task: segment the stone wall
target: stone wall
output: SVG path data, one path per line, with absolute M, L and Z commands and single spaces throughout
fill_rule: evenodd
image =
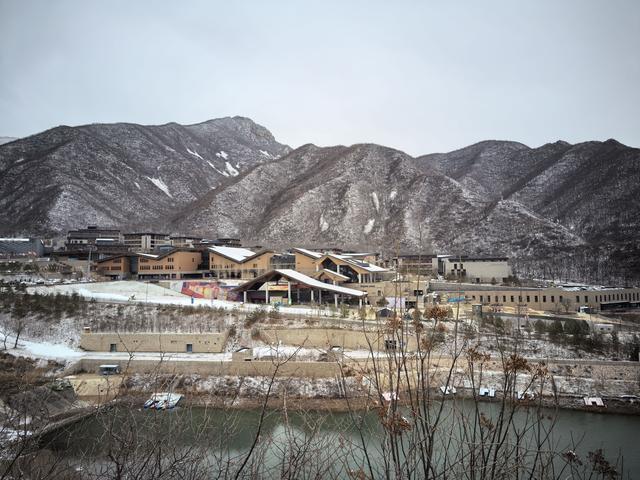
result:
M 98 351 L 107 352 L 111 351 L 111 345 L 115 344 L 117 352 L 165 352 L 178 353 L 187 351 L 187 344 L 192 344 L 192 353 L 220 353 L 224 351 L 227 336 L 227 332 L 220 333 L 204 333 L 200 334 L 190 333 L 91 333 L 82 333 L 80 347 L 88 351 Z

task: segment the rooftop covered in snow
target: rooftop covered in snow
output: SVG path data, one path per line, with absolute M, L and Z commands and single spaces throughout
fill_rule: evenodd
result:
M 313 278 L 291 269 L 276 269 L 268 272 L 237 287 L 233 290 L 237 292 L 243 292 L 251 290 L 259 290 L 265 283 L 274 282 L 284 279 L 288 281 L 307 288 L 315 289 L 343 295 L 360 298 L 365 296 L 366 292 L 354 289 L 334 285 L 322 282 Z

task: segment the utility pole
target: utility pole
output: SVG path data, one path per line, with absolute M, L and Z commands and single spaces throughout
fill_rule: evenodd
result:
M 87 281 L 90 281 L 90 271 L 91 263 L 92 249 L 93 251 L 92 245 L 89 244 L 89 254 L 88 258 L 86 275 L 87 277 Z

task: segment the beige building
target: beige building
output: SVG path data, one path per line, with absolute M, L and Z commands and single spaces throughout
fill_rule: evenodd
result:
M 438 255 L 432 259 L 432 272 L 446 278 L 462 278 L 471 283 L 504 283 L 512 274 L 507 257 L 476 257 L 464 256 Z
M 224 351 L 227 336 L 227 332 L 194 334 L 190 333 L 98 333 L 86 332 L 81 335 L 80 347 L 87 351 L 106 352 L 163 352 L 178 353 L 182 352 L 189 353 L 220 353 Z
M 172 245 L 170 235 L 162 233 L 143 232 L 141 233 L 124 233 L 124 243 L 131 251 L 138 252 L 152 252 L 158 247 L 166 245 Z
M 347 254 L 325 253 L 315 252 L 307 249 L 295 248 L 294 250 L 296 271 L 308 276 L 321 279 L 326 282 L 337 284 L 344 283 L 367 283 L 381 281 L 387 270 L 372 263 L 363 260 L 366 258 L 371 258 L 376 254 Z
M 575 312 L 581 307 L 587 307 L 597 310 L 606 310 L 616 308 L 627 308 L 640 307 L 640 288 L 613 288 L 579 287 L 574 286 L 541 288 L 517 288 L 475 289 L 462 286 L 461 296 L 465 296 L 466 300 L 472 303 L 480 303 L 487 306 L 502 307 L 500 306 L 518 307 L 518 305 L 537 310 L 563 312 Z
M 131 267 L 131 258 L 135 255 L 127 254 L 123 254 L 121 255 L 113 256 L 97 262 L 96 267 L 96 273 L 102 276 L 107 277 L 113 280 L 132 278 Z
M 274 255 L 274 252 L 270 250 L 262 250 L 257 252 L 244 248 L 224 246 L 216 246 L 208 248 L 209 262 L 209 269 L 213 277 L 225 279 L 253 279 L 269 271 L 271 266 L 271 259 Z
M 96 270 L 98 274 L 114 279 L 137 278 L 141 280 L 150 279 L 172 279 L 191 278 L 201 276 L 199 269 L 202 259 L 202 252 L 195 250 L 174 248 L 160 254 L 137 253 L 117 255 L 98 262 Z

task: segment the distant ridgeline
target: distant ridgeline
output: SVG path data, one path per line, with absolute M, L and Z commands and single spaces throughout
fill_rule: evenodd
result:
M 575 144 L 559 142 L 531 148 L 517 142 L 485 141 L 453 152 L 412 157 L 400 151 L 373 144 L 327 147 L 304 145 L 294 150 L 276 141 L 267 129 L 242 116 L 212 120 L 194 125 L 145 126 L 130 124 L 98 124 L 75 127 L 62 126 L 0 146 L 0 236 L 53 236 L 90 224 L 116 227 L 130 231 L 169 231 L 209 237 L 232 237 L 276 248 L 291 245 L 331 245 L 390 254 L 452 251 L 475 255 L 503 255 L 511 257 L 516 274 L 604 283 L 634 282 L 640 279 L 640 151 L 612 140 Z

